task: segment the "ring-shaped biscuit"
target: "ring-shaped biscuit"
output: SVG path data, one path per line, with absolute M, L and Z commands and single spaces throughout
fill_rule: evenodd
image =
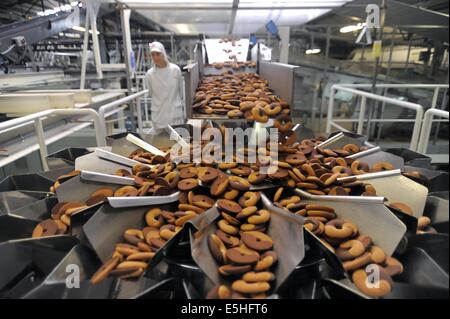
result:
M 258 192 L 256 192 L 246 191 L 239 200 L 239 205 L 242 207 L 256 206 L 256 205 L 260 199 L 260 193 Z
M 366 163 L 355 160 L 351 165 L 351 170 L 354 175 L 360 175 L 368 173 L 370 170 L 369 165 Z

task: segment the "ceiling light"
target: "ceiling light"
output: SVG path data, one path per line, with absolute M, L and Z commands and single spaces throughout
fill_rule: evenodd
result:
M 73 26 L 72 29 L 76 31 L 85 32 L 86 29 L 84 27 L 80 26 Z
M 73 26 L 72 29 L 76 31 L 83 32 L 87 31 L 86 30 L 84 27 L 80 26 Z M 92 34 L 92 30 L 89 30 L 89 33 Z M 99 33 L 101 32 L 97 31 L 97 35 L 101 34 Z
M 307 49 L 305 52 L 306 56 L 307 55 L 319 54 L 321 51 L 321 49 L 319 48 L 315 48 L 313 49 Z
M 358 31 L 362 29 L 367 24 L 365 23 L 359 23 L 355 25 L 350 25 L 343 27 L 340 29 L 340 33 L 348 33 Z

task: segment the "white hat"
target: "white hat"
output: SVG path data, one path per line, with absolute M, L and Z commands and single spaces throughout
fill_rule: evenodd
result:
M 150 48 L 150 52 L 154 52 L 165 53 L 165 49 L 163 45 L 159 42 L 156 41 L 149 44 Z

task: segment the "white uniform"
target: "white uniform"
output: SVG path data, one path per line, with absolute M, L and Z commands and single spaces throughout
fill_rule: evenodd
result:
M 153 128 L 156 130 L 162 129 L 166 127 L 170 124 L 179 124 L 183 121 L 181 93 L 180 90 L 181 76 L 182 76 L 180 68 L 176 65 L 169 62 L 165 68 L 160 68 L 153 66 L 146 74 L 146 80 L 150 95 L 152 99 L 151 106 L 151 119 Z

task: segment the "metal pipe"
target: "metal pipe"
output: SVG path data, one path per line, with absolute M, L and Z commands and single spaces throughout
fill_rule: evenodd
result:
M 80 89 L 84 89 L 85 87 L 86 72 L 87 64 L 87 54 L 89 43 L 89 10 L 86 11 L 85 24 L 85 30 L 83 44 L 81 70 Z
M 325 62 L 328 61 L 330 48 L 331 34 L 331 27 L 327 27 L 326 44 L 326 48 L 324 66 L 322 76 L 320 83 L 321 86 L 323 78 L 325 80 L 328 79 L 328 63 Z M 318 130 L 320 133 L 322 126 L 323 114 L 324 102 L 325 104 L 324 93 L 325 89 L 323 89 L 322 92 L 320 108 L 319 113 L 318 126 Z M 316 105 L 318 94 L 318 88 L 317 90 L 316 88 L 314 97 L 315 99 L 313 106 L 313 107 L 316 112 Z M 313 120 L 315 120 L 315 111 L 314 114 Z
M 333 121 L 332 126 L 341 131 L 346 132 L 350 132 L 349 130 L 339 125 L 334 122 Z
M 381 49 L 381 58 L 377 56 L 375 60 L 375 64 L 372 82 L 372 87 L 371 91 L 374 95 L 376 92 L 376 86 L 378 77 L 379 69 L 382 60 L 383 54 L 383 47 L 382 45 L 384 28 L 387 8 L 386 0 L 382 0 L 380 11 L 380 28 L 377 34 L 377 40 L 380 41 Z M 371 120 L 376 111 L 376 101 L 372 101 L 373 106 L 369 113 L 367 129 L 368 133 L 368 139 L 370 139 L 372 129 L 371 124 Z
M 440 109 L 444 109 L 447 104 L 448 93 L 448 89 L 446 88 L 443 93 L 443 97 L 441 101 L 441 104 Z M 434 122 L 438 122 L 437 127 L 435 131 L 433 139 L 433 143 L 436 144 L 441 126 L 440 121 L 432 121 Z
M 439 116 L 444 118 L 449 119 L 449 113 L 450 112 L 433 108 L 426 111 L 424 116 L 423 123 L 422 131 L 421 132 L 417 150 L 420 153 L 425 154 L 427 150 L 431 129 L 433 118 L 433 116 Z
M 84 114 L 89 115 L 93 118 L 94 122 L 94 127 L 96 134 L 96 138 L 97 146 L 106 146 L 106 139 L 101 128 L 102 121 L 99 115 L 95 110 L 91 109 L 53 109 L 55 110 L 51 110 L 51 114 L 64 115 L 76 115 L 80 114 L 80 115 Z
M 43 119 L 39 118 L 34 121 L 37 138 L 39 146 L 39 152 L 41 160 L 42 167 L 44 171 L 48 171 L 49 169 L 48 164 L 46 158 L 48 154 L 48 152 L 45 140 L 45 136 L 43 127 L 42 120 Z
M 328 107 L 327 120 L 326 133 L 331 133 L 331 124 L 333 120 L 334 101 L 335 94 L 336 90 L 336 85 L 333 85 L 330 89 L 329 102 Z
M 391 71 L 393 54 L 394 46 L 394 40 L 396 32 L 395 28 L 392 32 L 391 36 L 390 51 L 389 50 L 388 67 L 386 73 L 386 80 L 389 80 Z M 377 133 L 376 142 L 378 144 L 380 140 L 381 136 L 381 131 L 383 126 L 381 122 L 378 125 L 378 129 Z M 377 113 L 377 118 L 381 118 L 382 114 L 384 114 L 385 106 L 386 108 L 386 104 L 384 101 L 381 106 L 381 110 L 380 111 L 378 115 Z M 383 91 L 383 96 L 387 96 L 387 89 L 386 87 Z
M 377 123 L 413 123 L 417 120 L 413 119 L 397 119 L 394 118 L 390 119 L 373 119 L 372 122 Z M 359 119 L 337 119 L 333 121 L 335 122 L 344 123 L 358 123 L 359 121 Z M 444 120 L 433 120 L 433 122 L 447 122 Z
M 410 149 L 416 152 L 418 143 L 420 132 L 423 114 L 423 107 L 418 104 L 405 101 L 401 101 L 396 99 L 378 95 L 371 93 L 350 88 L 335 84 L 331 88 L 330 100 L 328 113 L 327 132 L 331 132 L 331 126 L 337 127 L 339 126 L 332 122 L 332 117 L 334 105 L 334 95 L 336 90 L 339 90 L 382 102 L 386 102 L 391 104 L 416 111 L 415 125 L 414 126 L 413 133 L 411 138 Z M 338 127 L 342 128 L 341 126 Z
M 362 95 L 361 100 L 360 113 L 359 118 L 357 130 L 357 134 L 358 134 L 362 135 L 364 122 L 364 118 L 366 110 L 366 107 L 367 97 L 363 96 Z
M 445 88 L 449 88 L 449 84 L 398 84 L 392 83 L 394 84 L 377 84 L 376 87 L 379 88 L 421 88 L 426 89 Z M 370 84 L 339 84 L 340 87 L 357 88 L 370 88 L 373 86 Z
M 41 112 L 35 113 L 14 119 L 0 123 L 0 133 L 6 129 L 19 127 L 20 125 L 32 122 L 37 119 L 41 118 L 42 119 L 54 114 L 61 115 L 91 115 L 94 119 L 94 124 L 96 127 L 96 135 L 97 143 L 101 146 L 105 146 L 104 135 L 100 133 L 103 132 L 100 130 L 101 122 L 99 117 L 99 113 L 92 109 L 53 109 L 47 110 Z
M 405 74 L 407 74 L 408 70 L 408 68 L 410 60 L 410 56 L 412 44 L 413 35 L 411 33 L 407 36 L 409 37 L 408 42 L 408 49 L 407 56 L 405 64 Z
M 175 56 L 175 52 L 176 48 L 175 50 L 174 34 L 172 33 L 170 37 L 171 47 L 171 58 L 174 64 L 175 62 L 176 64 Z
M 134 100 L 142 96 L 143 95 L 148 93 L 148 90 L 143 90 L 141 91 L 136 93 L 125 97 L 120 99 L 104 105 L 99 108 L 98 113 L 99 116 L 101 120 L 101 128 L 102 132 L 106 135 L 106 126 L 105 117 L 106 119 L 105 113 L 111 109 L 119 106 L 123 104 Z
M 123 5 L 128 8 L 135 10 L 174 10 L 178 11 L 199 10 L 232 10 L 232 7 L 228 5 L 196 6 L 176 5 L 178 6 L 164 5 L 147 4 L 140 2 L 135 3 L 129 2 L 124 3 L 117 0 L 118 3 Z M 285 6 L 250 6 L 244 7 L 240 6 L 237 10 L 293 10 L 316 9 L 314 10 L 323 9 L 333 9 L 337 8 L 340 4 L 334 5 L 315 5 L 309 6 L 305 5 Z M 346 1 L 342 1 L 341 5 L 344 5 Z M 357 7 L 363 7 L 362 5 Z
M 434 90 L 433 98 L 432 101 L 431 108 L 435 108 L 436 106 L 439 94 L 439 87 L 436 87 Z
M 143 130 L 142 115 L 142 98 L 138 97 L 137 100 L 136 107 L 137 105 L 137 114 L 138 126 L 138 130 L 139 134 L 143 134 Z
M 5 130 L 12 128 L 16 128 L 23 124 L 27 123 L 34 122 L 37 136 L 42 163 L 44 170 L 48 170 L 45 159 L 47 152 L 44 130 L 42 123 L 42 119 L 52 115 L 88 115 L 92 117 L 94 121 L 94 127 L 96 134 L 96 138 L 97 146 L 106 146 L 106 142 L 101 125 L 102 123 L 98 113 L 92 109 L 51 109 L 21 117 L 0 123 L 0 133 Z
M 125 9 L 123 5 L 120 8 L 120 14 L 122 30 L 122 37 L 124 52 L 124 60 L 126 68 L 126 73 L 127 87 L 128 95 L 132 95 L 132 79 L 133 73 L 131 69 L 131 55 L 132 49 L 131 45 L 130 16 L 131 12 L 129 9 Z M 132 104 L 129 111 L 131 120 L 131 129 L 134 131 L 136 127 L 134 119 L 134 108 Z
M 90 16 L 91 21 L 92 37 L 93 43 L 94 59 L 96 67 L 97 76 L 98 80 L 103 78 L 102 66 L 100 52 L 100 48 L 97 31 L 96 15 L 93 12 Z

